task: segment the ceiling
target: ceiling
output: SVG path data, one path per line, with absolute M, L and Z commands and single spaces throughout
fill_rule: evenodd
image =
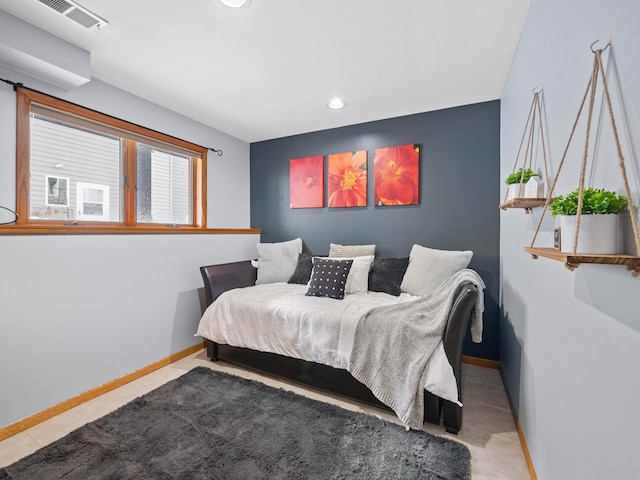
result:
M 531 0 L 253 0 L 248 7 L 236 11 L 215 0 L 77 0 L 81 5 L 110 22 L 105 28 L 88 30 L 35 0 L 0 0 L 1 9 L 90 52 L 92 76 L 247 142 L 253 142 L 365 122 L 499 99 L 504 85 Z M 333 111 L 325 106 L 333 96 L 343 97 L 348 107 Z

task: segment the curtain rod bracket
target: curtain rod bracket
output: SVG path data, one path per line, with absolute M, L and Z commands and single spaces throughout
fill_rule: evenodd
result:
M 10 80 L 2 78 L 0 78 L 0 81 L 12 86 L 14 91 L 17 91 L 18 88 L 24 87 L 23 83 L 19 82 L 14 82 Z
M 215 152 L 218 156 L 222 156 L 223 155 L 223 151 L 220 149 L 216 149 L 209 147 L 208 146 L 208 150 Z
M 7 79 L 1 78 L 0 77 L 0 81 L 1 81 L 12 86 L 13 86 L 14 90 L 17 88 L 17 83 Z

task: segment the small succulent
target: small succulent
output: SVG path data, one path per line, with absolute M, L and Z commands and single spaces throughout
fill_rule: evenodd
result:
M 623 211 L 627 207 L 626 197 L 607 190 L 590 187 L 585 189 L 583 193 L 583 202 L 581 214 L 617 214 Z M 551 203 L 550 208 L 553 217 L 560 215 L 577 215 L 579 196 L 579 188 L 564 196 L 560 195 Z
M 525 169 L 523 174 L 523 168 L 521 168 L 517 171 L 512 173 L 506 178 L 505 183 L 508 185 L 522 183 L 527 183 L 529 179 L 533 176 L 540 176 L 530 168 Z

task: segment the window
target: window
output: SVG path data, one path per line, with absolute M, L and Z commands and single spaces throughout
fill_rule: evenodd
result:
M 175 226 L 183 227 L 206 228 L 205 148 L 72 104 L 22 88 L 18 90 L 18 110 L 17 207 L 20 224 L 57 226 L 87 224 L 109 228 L 117 227 L 140 228 Z
M 139 144 L 137 150 L 137 177 L 146 179 L 146 183 L 139 182 L 137 192 L 137 221 L 143 223 L 157 223 L 178 224 L 187 223 L 192 214 L 190 195 L 192 187 L 191 177 L 189 173 L 192 167 L 190 157 L 156 149 L 147 145 Z
M 77 182 L 76 187 L 76 203 L 77 219 L 82 220 L 108 221 L 110 219 L 109 198 L 109 186 L 82 182 Z
M 121 222 L 123 218 L 122 210 L 124 189 L 122 187 L 122 143 L 120 137 L 104 134 L 32 112 L 29 119 L 30 127 L 29 146 L 30 150 L 29 213 L 30 220 L 90 220 L 106 222 Z M 87 183 L 108 184 L 114 192 L 113 208 L 99 218 L 80 216 L 81 208 L 74 208 L 81 203 L 79 185 Z M 64 174 L 66 182 L 64 190 L 68 197 L 67 201 L 59 203 L 55 209 L 48 199 L 45 205 L 39 194 L 41 178 L 52 179 L 53 172 L 58 175 Z
M 57 206 L 68 207 L 68 178 L 55 177 L 46 175 L 45 178 L 44 185 L 46 190 L 44 196 L 47 206 Z

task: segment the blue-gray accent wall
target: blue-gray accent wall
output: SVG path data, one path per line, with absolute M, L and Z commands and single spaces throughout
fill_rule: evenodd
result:
M 499 276 L 500 108 L 499 101 L 487 102 L 259 142 L 251 144 L 250 162 L 251 226 L 262 230 L 261 242 L 276 242 L 302 237 L 306 251 L 315 254 L 327 254 L 330 243 L 351 244 L 377 244 L 376 254 L 380 257 L 408 256 L 413 244 L 448 250 L 472 250 L 474 254 L 470 266 L 480 274 L 487 286 L 485 293 L 484 336 L 482 344 L 474 344 L 467 337 L 464 349 L 466 355 L 498 360 L 499 354 L 498 316 Z M 367 207 L 294 209 L 289 208 L 289 159 L 320 155 L 325 156 L 325 198 L 327 198 L 327 155 L 361 150 L 368 150 L 368 203 Z M 420 144 L 420 205 L 387 207 L 373 206 L 373 161 L 375 149 L 406 144 Z

